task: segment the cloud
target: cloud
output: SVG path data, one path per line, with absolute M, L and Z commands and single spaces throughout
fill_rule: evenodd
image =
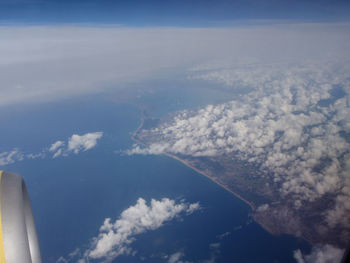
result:
M 38 153 L 24 153 L 16 148 L 10 151 L 0 153 L 0 166 L 3 166 L 27 159 L 31 159 L 31 160 L 39 158 L 45 158 L 48 154 L 52 155 L 52 158 L 56 158 L 60 156 L 67 156 L 71 153 L 77 154 L 82 151 L 86 151 L 92 149 L 97 145 L 97 141 L 103 136 L 103 132 L 94 132 L 81 135 L 73 134 L 66 142 L 58 140 L 54 143 L 48 148 L 44 148 Z M 69 145 L 66 148 L 65 145 Z
M 13 149 L 12 151 L 8 152 L 4 152 L 0 153 L 0 166 L 3 166 L 14 163 L 14 162 L 23 160 L 24 158 L 24 156 L 22 152 L 21 152 L 17 149 Z
M 52 158 L 56 158 L 62 155 L 63 151 L 61 148 L 59 149 L 54 153 Z
M 27 102 L 50 101 L 85 94 L 99 93 L 111 89 L 117 90 L 130 83 L 135 83 L 161 76 L 177 75 L 179 70 L 183 72 L 185 67 L 192 67 L 200 61 L 208 62 L 215 61 L 240 61 L 244 63 L 251 61 L 266 61 L 270 63 L 275 61 L 319 58 L 348 57 L 349 51 L 346 43 L 350 41 L 349 24 L 313 24 L 280 24 L 260 26 L 223 28 L 165 28 L 153 27 L 145 28 L 66 26 L 0 26 L 0 35 L 4 37 L 0 49 L 1 60 L 0 65 L 0 91 L 2 95 L 0 99 L 0 106 Z M 223 81 L 230 83 L 235 77 Z M 213 74 L 208 79 L 216 78 Z
M 93 239 L 92 246 L 83 253 L 85 255 L 80 260 L 80 262 L 88 262 L 92 259 L 101 259 L 109 262 L 121 255 L 125 254 L 129 254 L 132 252 L 131 243 L 135 240 L 135 236 L 151 230 L 157 229 L 173 219 L 178 217 L 182 214 L 190 214 L 199 209 L 198 203 L 189 204 L 182 201 L 177 203 L 173 200 L 166 198 L 159 200 L 152 199 L 149 206 L 144 199 L 139 198 L 136 204 L 124 210 L 116 221 L 112 222 L 110 218 L 106 218 L 100 228 L 98 236 Z M 173 260 L 175 260 L 177 256 L 173 256 Z
M 186 210 L 187 214 L 189 214 L 193 213 L 193 212 L 198 210 L 199 208 L 200 210 L 200 205 L 197 201 L 197 203 L 193 203 L 189 205 L 188 209 Z
M 49 152 L 54 152 L 53 157 L 53 158 L 57 158 L 58 156 L 62 155 L 63 151 L 62 147 L 66 144 L 62 141 L 57 141 L 51 145 L 49 149 Z
M 176 252 L 169 256 L 168 263 L 191 263 L 188 261 L 184 261 L 181 259 L 183 259 L 185 255 L 184 252 Z
M 217 235 L 217 237 L 220 241 L 221 240 L 230 235 L 231 235 L 231 232 L 227 232 L 223 233 L 219 235 Z
M 219 243 L 211 243 L 210 245 L 209 243 L 210 257 L 205 259 L 195 261 L 195 262 L 210 263 L 215 263 L 217 259 L 220 255 L 221 251 L 220 250 L 221 244 Z M 190 261 L 184 260 L 185 256 L 185 254 L 183 251 L 179 251 L 170 255 L 169 257 L 167 254 L 165 258 L 168 258 L 168 263 L 192 263 L 192 261 Z
M 221 252 L 220 247 L 221 249 L 221 244 L 219 243 L 212 243 L 209 245 L 210 251 L 210 258 L 203 261 L 203 263 L 215 263 L 217 259 Z
M 67 258 L 61 256 L 61 257 L 57 259 L 59 260 L 56 260 L 56 263 L 66 263 L 71 262 L 75 258 L 80 256 L 81 252 L 82 251 L 78 248 L 76 249 L 70 253 L 68 254 Z
M 157 155 L 165 153 L 165 151 L 169 145 L 165 143 L 160 144 L 156 143 L 152 144 L 149 147 L 145 148 L 141 148 L 139 145 L 135 144 L 132 147 L 132 149 L 127 150 L 124 152 L 128 155 L 140 154 L 143 155 Z
M 79 135 L 75 134 L 71 136 L 71 137 L 68 141 L 68 151 L 72 151 L 76 154 L 77 154 L 81 151 L 86 151 L 96 146 L 97 142 L 97 140 L 101 138 L 103 136 L 103 132 L 96 132 L 92 133 L 87 133 L 83 135 Z
M 58 141 L 54 143 L 50 146 L 49 151 L 51 152 L 55 152 L 56 150 L 64 145 L 64 142 L 62 141 Z
M 350 220 L 350 161 L 350 143 L 348 135 L 350 131 L 350 113 L 349 64 L 341 61 L 324 63 L 319 61 L 314 62 L 270 65 L 260 64 L 237 66 L 233 68 L 202 70 L 191 69 L 191 76 L 199 79 L 216 81 L 224 84 L 226 89 L 236 94 L 243 85 L 247 89 L 235 99 L 225 103 L 207 106 L 197 110 L 186 110 L 178 112 L 169 120 L 150 130 L 143 130 L 140 135 L 148 142 L 148 147 L 133 146 L 128 154 L 155 154 L 170 153 L 198 157 L 205 156 L 209 157 L 229 155 L 236 159 L 256 165 L 263 176 L 269 176 L 280 191 L 280 198 L 289 198 L 294 201 L 294 208 L 298 210 L 303 202 L 313 202 L 326 195 L 335 197 L 333 207 L 321 212 L 330 228 L 339 224 L 348 228 Z
M 66 143 L 63 141 L 57 141 L 50 146 L 49 151 L 53 153 L 53 158 L 56 158 L 63 155 L 64 156 L 65 156 L 69 155 L 72 151 L 75 155 L 82 151 L 86 151 L 91 149 L 95 147 L 97 145 L 97 141 L 103 136 L 103 132 L 93 132 L 91 133 L 87 133 L 82 135 L 74 134 L 68 139 Z M 63 146 L 67 145 L 67 147 Z
M 268 204 L 264 204 L 260 206 L 256 209 L 257 211 L 258 212 L 264 212 L 268 210 L 269 209 L 269 205 Z
M 340 249 L 337 248 L 327 244 L 327 245 L 313 247 L 311 252 L 307 255 L 303 255 L 301 251 L 299 250 L 294 251 L 294 257 L 297 262 L 298 263 L 339 263 L 341 260 L 344 253 L 344 250 Z
M 36 153 L 30 153 L 25 155 L 23 159 L 25 158 L 30 159 L 44 158 L 46 157 L 46 153 L 43 151 L 44 152 Z

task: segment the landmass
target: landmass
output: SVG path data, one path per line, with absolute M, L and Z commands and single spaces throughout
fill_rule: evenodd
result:
M 334 197 L 326 195 L 312 202 L 303 202 L 297 210 L 295 207 L 295 201 L 288 196 L 283 198 L 279 191 L 279 184 L 273 181 L 273 177 L 259 171 L 259 168 L 253 164 L 235 158 L 234 154 L 228 154 L 212 157 L 196 157 L 168 152 L 164 152 L 164 154 L 183 163 L 200 174 L 205 176 L 231 193 L 249 205 L 251 209 L 254 220 L 270 233 L 274 235 L 289 234 L 303 239 L 314 245 L 317 244 L 331 244 L 341 248 L 345 248 L 349 239 L 349 230 L 341 227 L 329 227 L 325 221 L 322 212 L 334 204 Z M 145 109 L 142 109 L 142 120 L 140 125 L 132 135 L 132 139 L 139 144 L 147 147 L 159 139 L 151 132 L 151 128 L 158 126 L 161 120 L 149 117 Z

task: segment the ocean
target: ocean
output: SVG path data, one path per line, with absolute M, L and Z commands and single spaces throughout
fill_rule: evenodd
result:
M 19 173 L 25 178 L 32 203 L 39 239 L 43 262 L 55 262 L 62 256 L 66 256 L 77 248 L 85 249 L 96 235 L 105 218 L 117 219 L 121 212 L 135 203 L 140 196 L 148 202 L 152 199 L 171 198 L 179 201 L 183 199 L 190 203 L 199 202 L 201 206 L 200 210 L 167 223 L 158 229 L 137 236 L 131 246 L 137 253 L 133 256 L 120 256 L 114 262 L 166 262 L 165 257 L 179 251 L 184 254 L 183 261 L 200 262 L 294 262 L 293 251 L 297 249 L 307 252 L 312 248 L 305 241 L 289 236 L 272 236 L 251 219 L 249 206 L 221 187 L 179 162 L 166 156 L 145 156 L 139 155 L 127 156 L 122 152 L 132 147 L 131 133 L 138 127 L 141 117 L 140 109 L 135 105 L 106 99 L 106 96 L 87 97 L 79 99 L 38 105 L 25 105 L 19 108 L 2 112 L 0 118 L 5 128 L 0 131 L 0 136 L 5 140 L 1 150 L 17 147 L 27 152 L 38 152 L 43 148 L 58 140 L 65 140 L 74 133 L 79 134 L 90 132 L 103 131 L 104 135 L 96 147 L 91 150 L 74 155 L 53 159 L 49 156 L 32 160 L 26 159 L 2 168 Z M 156 110 L 165 114 L 178 109 L 168 104 L 169 110 Z

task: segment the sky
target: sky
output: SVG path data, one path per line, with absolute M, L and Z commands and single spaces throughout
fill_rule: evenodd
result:
M 339 135 L 339 131 L 350 134 L 348 77 L 350 30 L 350 1 L 302 1 L 254 0 L 228 1 L 190 0 L 170 1 L 50 0 L 0 0 L 0 109 L 21 104 L 48 102 L 113 90 L 117 92 L 122 89 L 150 79 L 171 79 L 180 76 L 188 81 L 197 80 L 219 84 L 228 89 L 240 86 L 255 88 L 250 94 L 242 97 L 241 102 L 229 102 L 191 112 L 191 118 L 182 112 L 164 129 L 174 134 L 165 145 L 162 141 L 149 149 L 132 148 L 129 153 L 161 153 L 165 150 L 176 153 L 190 153 L 199 156 L 211 156 L 227 151 L 240 151 L 242 160 L 259 162 L 262 167 L 277 174 L 282 171 L 286 177 L 275 179 L 283 182 L 283 195 L 298 195 L 294 206 L 297 210 L 302 202 L 314 200 L 330 193 L 338 192 L 335 206 L 325 213 L 328 224 L 348 226 L 345 215 L 350 211 L 348 174 L 350 164 L 347 160 L 349 142 Z M 85 134 L 74 134 L 65 141 L 53 141 L 50 147 L 36 153 L 25 153 L 16 148 L 3 150 L 0 154 L 0 165 L 46 155 L 53 158 L 62 157 L 93 149 L 103 135 L 103 131 L 92 131 Z M 329 158 L 333 161 L 321 172 L 314 173 L 314 160 Z M 346 93 L 342 97 L 332 98 L 331 92 L 334 85 L 341 85 Z M 103 226 L 114 235 L 118 235 L 119 228 L 112 229 L 108 219 Z M 203 132 L 210 132 L 209 125 L 217 135 L 212 143 Z M 226 117 L 231 119 L 236 114 L 234 127 L 225 127 Z M 135 206 L 153 211 L 143 201 L 139 200 Z M 279 142 L 274 140 L 275 131 L 285 131 Z M 325 106 L 318 104 L 333 98 L 336 103 Z M 190 204 L 180 204 L 182 208 L 177 212 L 186 212 Z M 85 255 L 96 255 L 92 247 Z M 311 111 L 311 115 L 298 114 L 304 110 Z M 232 131 L 226 142 L 222 137 Z M 286 165 L 291 163 L 295 169 L 286 169 Z M 149 226 L 141 226 L 141 232 L 147 230 Z M 311 83 L 318 83 L 317 88 L 312 89 Z M 206 137 L 206 143 L 195 140 Z M 171 213 L 163 221 L 174 218 Z M 288 127 L 290 123 L 297 123 L 296 127 Z M 266 154 L 272 142 L 274 148 Z M 246 159 L 254 154 L 255 160 Z M 299 167 L 307 171 L 300 174 Z M 243 108 L 245 114 L 238 115 Z M 309 127 L 312 121 L 315 127 Z M 117 221 L 123 222 L 123 216 Z
M 120 90 L 134 83 L 141 83 L 150 79 L 169 79 L 178 77 L 179 71 L 185 80 L 191 68 L 205 64 L 239 64 L 259 61 L 265 63 L 298 61 L 312 59 L 346 59 L 349 55 L 348 43 L 350 39 L 348 23 L 305 23 L 303 24 L 283 24 L 226 28 L 132 27 L 105 27 L 68 25 L 4 26 L 0 27 L 0 34 L 2 38 L 0 45 L 0 66 L 1 90 L 0 106 L 49 101 L 87 94 L 101 93 L 110 90 Z
M 0 76 L 2 80 L 0 106 L 27 102 L 31 103 L 53 100 L 105 91 L 111 87 L 118 89 L 131 83 L 141 83 L 146 79 L 166 77 L 175 72 L 185 74 L 188 68 L 207 63 L 226 63 L 259 60 L 267 63 L 290 60 L 338 57 L 348 57 L 350 6 L 349 1 L 284 1 L 271 0 L 267 1 L 253 0 L 243 1 L 200 1 L 196 0 L 168 1 L 154 0 L 150 1 L 72 0 L 0 0 L 0 33 L 2 40 L 0 47 Z
M 209 0 L 193 0 L 167 1 L 157 0 L 143 1 L 137 0 L 123 1 L 103 0 L 99 1 L 91 0 L 1 0 L 0 4 L 0 23 L 32 23 L 36 24 L 49 23 L 87 23 L 118 24 L 126 26 L 200 26 L 223 26 L 233 24 L 244 24 L 256 20 L 281 20 L 318 21 L 345 21 L 350 19 L 350 1 L 335 0 L 337 1 L 323 0 L 316 1 L 312 0 L 305 1 L 301 0 L 292 1 L 284 0 L 280 1 L 276 0 L 238 0 L 234 1 L 228 0 L 213 1 Z

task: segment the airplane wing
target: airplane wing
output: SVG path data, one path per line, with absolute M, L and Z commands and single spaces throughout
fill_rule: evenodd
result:
M 40 251 L 30 202 L 24 181 L 21 176 L 14 173 L 0 171 L 0 263 L 41 263 Z

